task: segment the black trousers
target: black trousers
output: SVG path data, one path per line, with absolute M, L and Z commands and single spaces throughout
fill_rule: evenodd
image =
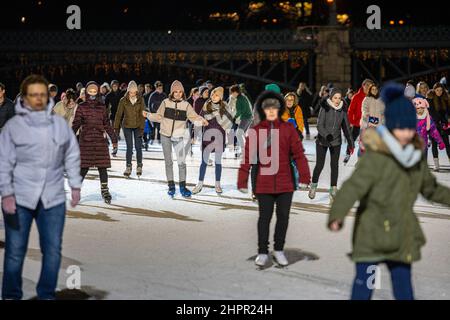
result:
M 355 127 L 354 125 L 351 129 L 351 134 L 355 145 L 356 145 L 356 141 L 358 137 L 360 134 L 360 127 Z M 350 155 L 350 149 L 348 145 L 347 150 L 347 155 Z
M 160 132 L 160 123 L 158 122 L 153 122 L 153 128 L 150 139 L 151 140 L 156 141 L 154 140 L 161 141 Z
M 327 151 L 330 150 L 330 154 L 331 158 L 330 162 L 331 170 L 331 186 L 337 186 L 339 166 L 339 159 L 340 155 L 341 145 L 333 147 L 326 147 L 316 143 L 316 165 L 314 169 L 312 181 L 314 183 L 318 183 L 319 178 L 322 171 L 324 167 L 326 156 Z
M 441 131 L 438 132 L 440 133 L 445 145 L 447 155 L 450 159 L 450 150 L 449 135 L 445 133 L 447 132 Z M 433 139 L 431 139 L 432 141 L 432 150 L 433 158 L 438 158 L 439 151 L 438 150 L 438 146 L 437 142 Z
M 291 207 L 293 192 L 287 192 L 289 193 L 273 194 L 257 194 L 257 196 L 259 207 L 258 234 L 258 254 L 268 254 L 270 224 L 273 214 L 275 203 L 276 205 L 276 215 L 277 219 L 275 228 L 274 241 L 274 247 L 275 251 L 282 251 L 284 247 L 287 230 L 288 226 L 290 209 Z
M 100 182 L 103 183 L 108 183 L 108 177 L 107 168 L 98 168 L 100 178 Z M 89 170 L 89 168 L 81 168 L 80 174 L 81 174 L 83 181 Z
M 308 135 L 310 134 L 309 119 L 308 117 L 304 117 L 304 124 L 305 130 L 305 134 Z

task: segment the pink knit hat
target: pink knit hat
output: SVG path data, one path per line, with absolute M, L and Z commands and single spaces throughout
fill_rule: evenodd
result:
M 180 91 L 184 92 L 184 88 L 181 82 L 177 80 L 175 80 L 171 85 L 170 91 L 171 95 L 174 91 Z

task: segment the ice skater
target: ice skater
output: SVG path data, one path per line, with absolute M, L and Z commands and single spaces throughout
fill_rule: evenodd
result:
M 261 268 L 269 262 L 269 235 L 270 223 L 275 205 L 277 218 L 274 239 L 274 259 L 281 266 L 287 266 L 289 263 L 283 251 L 285 242 L 293 193 L 297 188 L 305 189 L 310 182 L 310 172 L 302 143 L 295 127 L 291 124 L 281 120 L 281 116 L 284 112 L 286 107 L 283 97 L 278 93 L 271 91 L 263 91 L 254 104 L 260 120 L 259 124 L 249 130 L 249 135 L 246 139 L 244 157 L 239 169 L 237 186 L 240 192 L 248 193 L 248 182 L 251 166 L 256 167 L 256 187 L 255 192 L 258 202 L 259 211 L 258 230 L 258 254 L 254 263 Z
M 450 206 L 450 189 L 439 184 L 429 170 L 426 159 L 423 155 L 423 141 L 416 132 L 416 111 L 411 101 L 404 97 L 404 86 L 392 84 L 385 87 L 381 93 L 386 106 L 385 113 L 385 126 L 368 129 L 362 138 L 367 151 L 361 158 L 354 172 L 337 193 L 330 211 L 328 226 L 332 231 L 339 231 L 343 226 L 344 218 L 356 202 L 359 201 L 353 233 L 353 251 L 350 256 L 356 265 L 356 274 L 353 285 L 351 298 L 357 300 L 367 300 L 371 298 L 375 284 L 370 281 L 378 264 L 386 263 L 391 275 L 394 297 L 398 299 L 414 300 L 411 269 L 412 263 L 421 259 L 420 249 L 425 243 L 425 238 L 417 217 L 412 210 L 419 193 L 430 201 Z
M 187 198 L 191 197 L 191 192 L 186 186 L 186 162 L 185 162 L 187 150 L 184 140 L 190 142 L 190 133 L 187 127 L 187 120 L 191 121 L 195 126 L 208 125 L 208 121 L 196 113 L 191 105 L 187 102 L 183 85 L 180 81 L 176 80 L 171 85 L 169 97 L 163 100 L 156 113 L 151 113 L 146 111 L 142 111 L 142 115 L 151 121 L 160 123 L 161 135 L 161 141 L 165 162 L 165 167 L 169 190 L 168 195 L 172 197 L 175 195 L 175 187 L 172 154 L 172 148 L 174 148 L 177 158 L 177 162 L 179 170 L 179 186 L 181 195 Z
M 111 125 L 103 102 L 99 93 L 99 87 L 96 82 L 92 81 L 86 85 L 86 101 L 80 104 L 77 109 L 72 125 L 72 129 L 76 134 L 80 129 L 79 139 L 81 158 L 81 174 L 83 181 L 90 168 L 96 167 L 99 173 L 101 188 L 101 194 L 103 199 L 106 203 L 110 203 L 112 199 L 108 186 L 108 177 L 107 168 L 111 167 L 108 143 L 106 137 L 108 135 L 112 142 L 113 148 L 117 148 L 117 137 Z

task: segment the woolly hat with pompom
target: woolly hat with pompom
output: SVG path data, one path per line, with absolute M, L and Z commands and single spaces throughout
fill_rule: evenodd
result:
M 416 129 L 417 122 L 416 115 L 416 111 L 412 101 L 404 96 L 405 87 L 396 83 L 388 83 L 381 89 L 381 98 L 385 104 L 385 125 L 389 130 L 398 129 Z

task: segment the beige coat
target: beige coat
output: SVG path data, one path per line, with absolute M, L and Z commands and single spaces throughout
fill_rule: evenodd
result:
M 204 119 L 196 113 L 191 104 L 184 100 L 176 102 L 168 98 L 163 100 L 156 113 L 149 113 L 147 117 L 151 122 L 158 122 L 161 124 L 160 129 L 161 134 L 167 137 L 173 137 L 178 138 L 183 137 L 185 133 L 187 119 L 197 126 L 201 126 Z

